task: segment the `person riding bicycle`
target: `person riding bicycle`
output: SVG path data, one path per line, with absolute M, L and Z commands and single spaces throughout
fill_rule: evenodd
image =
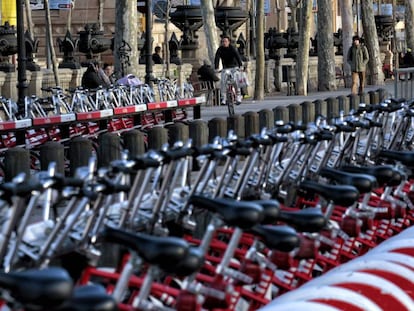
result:
M 243 64 L 240 55 L 235 47 L 231 43 L 230 36 L 224 35 L 221 41 L 221 45 L 216 51 L 214 64 L 216 71 L 219 67 L 219 64 L 221 59 L 223 69 L 229 69 L 237 68 L 242 67 Z M 227 71 L 223 70 L 221 74 L 221 103 L 226 105 L 226 72 Z M 242 99 L 240 87 L 236 86 L 236 91 L 237 97 L 236 104 L 240 104 Z

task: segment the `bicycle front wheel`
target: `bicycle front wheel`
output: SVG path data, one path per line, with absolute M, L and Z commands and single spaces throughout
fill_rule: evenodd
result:
M 233 85 L 227 90 L 227 104 L 229 116 L 234 116 L 235 112 L 234 108 L 236 99 L 236 91 Z

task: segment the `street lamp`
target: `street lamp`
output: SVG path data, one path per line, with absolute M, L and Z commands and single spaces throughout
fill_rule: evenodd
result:
M 17 102 L 20 116 L 24 114 L 25 98 L 27 94 L 26 60 L 25 40 L 24 33 L 24 21 L 23 0 L 16 0 L 16 8 L 17 30 L 18 57 L 17 59 L 18 63 L 17 81 L 18 80 L 17 86 L 18 92 L 18 100 Z

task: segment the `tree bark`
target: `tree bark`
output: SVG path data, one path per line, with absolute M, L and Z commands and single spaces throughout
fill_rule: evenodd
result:
M 352 38 L 354 34 L 353 27 L 353 19 L 352 4 L 352 0 L 340 0 L 342 19 L 342 33 L 343 55 L 343 72 L 345 76 L 347 86 L 351 84 L 351 68 L 347 61 L 347 52 L 352 44 Z
M 72 22 L 72 15 L 74 8 L 74 2 L 73 5 L 68 11 L 67 24 L 66 23 L 67 29 L 67 31 L 71 32 Z
M 411 0 L 406 0 L 405 3 L 405 32 L 407 47 L 412 49 L 413 51 L 414 49 L 414 2 Z
M 27 30 L 31 40 L 35 39 L 34 38 L 34 33 L 33 28 L 34 30 L 34 24 L 32 18 L 31 10 L 30 5 L 30 0 L 24 0 L 26 17 L 27 25 Z M 0 0 L 0 4 L 1 6 L 1 2 Z
M 167 0 L 167 9 L 165 13 L 165 19 L 164 28 L 165 30 L 163 47 L 164 53 L 165 74 L 165 77 L 170 78 L 170 59 L 168 42 L 169 38 L 169 23 L 170 17 L 169 13 L 171 9 L 171 1 Z
M 317 0 L 318 8 L 318 23 L 317 27 L 318 31 L 317 49 L 318 53 L 318 91 L 325 91 L 336 90 L 335 63 L 335 58 L 333 34 L 333 17 L 332 0 Z
M 361 1 L 362 24 L 364 33 L 364 37 L 365 43 L 369 53 L 370 59 L 368 66 L 368 71 L 367 80 L 369 84 L 376 85 L 384 85 L 384 74 L 382 70 L 382 65 L 378 37 L 375 22 L 373 8 L 372 3 L 367 1 Z
M 289 1 L 289 6 L 291 10 L 291 17 L 289 23 L 289 27 L 291 30 L 291 31 L 295 33 L 298 32 L 297 12 L 298 2 L 300 1 L 292 0 L 294 1 Z
M 46 16 L 46 29 L 48 42 L 47 43 L 51 59 L 52 66 L 54 75 L 55 83 L 56 86 L 60 86 L 60 82 L 57 62 L 56 55 L 53 42 L 54 42 L 53 38 L 52 27 L 50 12 L 49 0 L 44 0 L 44 5 Z
M 296 77 L 297 84 L 296 89 L 298 95 L 307 95 L 308 68 L 309 64 L 309 57 L 311 30 L 311 26 L 312 4 L 310 1 L 304 1 L 299 22 L 299 41 L 298 54 L 296 62 Z
M 99 0 L 98 13 L 98 20 L 99 30 L 104 30 L 103 22 L 103 18 L 104 10 L 105 0 Z
M 254 97 L 255 100 L 264 100 L 264 79 L 265 65 L 264 42 L 264 0 L 256 0 L 256 41 L 257 45 L 256 70 Z
M 216 29 L 215 17 L 213 3 L 214 0 L 201 0 L 200 2 L 201 6 L 201 10 L 203 19 L 203 26 L 206 38 L 208 53 L 209 58 L 212 63 L 214 62 L 215 53 L 219 46 L 219 38 Z
M 115 19 L 115 23 L 116 35 L 114 40 L 115 72 L 123 76 L 130 74 L 136 74 L 138 71 L 138 40 L 137 7 L 136 0 L 117 0 Z

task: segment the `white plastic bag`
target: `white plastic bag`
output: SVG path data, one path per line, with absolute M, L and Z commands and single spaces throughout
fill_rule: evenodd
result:
M 243 72 L 238 72 L 237 76 L 236 77 L 237 86 L 240 88 L 246 88 L 249 84 L 247 77 L 247 76 L 246 72 L 242 71 Z

